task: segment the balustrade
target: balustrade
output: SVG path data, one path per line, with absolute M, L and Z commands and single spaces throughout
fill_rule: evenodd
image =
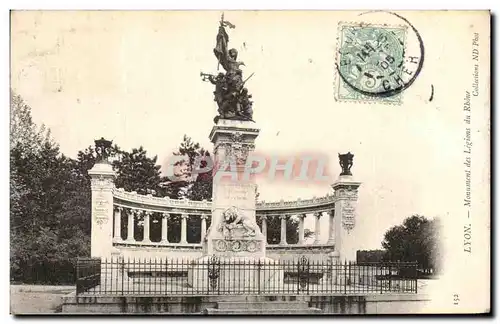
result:
M 168 225 L 171 218 L 171 213 L 161 212 L 161 224 L 155 226 L 161 226 L 161 230 L 159 232 L 157 227 L 156 233 L 161 233 L 161 239 L 157 238 L 155 242 L 151 238 L 152 226 L 160 222 L 156 221 L 151 222 L 152 219 L 158 219 L 153 216 L 155 212 L 139 209 L 115 206 L 114 223 L 114 231 L 113 240 L 115 243 L 155 245 L 169 245 L 177 244 L 186 245 L 190 244 L 187 240 L 188 227 L 187 220 L 190 216 L 195 217 L 200 217 L 201 223 L 201 231 L 200 244 L 204 240 L 207 230 L 207 219 L 211 216 L 207 214 L 198 214 L 194 215 L 185 213 L 180 214 L 181 224 L 181 235 L 179 243 L 169 242 L 168 237 L 169 226 Z M 136 222 L 140 216 L 143 216 L 143 240 L 138 240 L 135 239 Z M 122 240 L 121 235 L 121 219 L 123 212 L 127 218 L 127 236 L 125 240 Z
M 170 242 L 167 235 L 169 230 L 174 230 L 169 228 L 169 221 L 172 217 L 172 213 L 163 212 L 159 213 L 161 216 L 161 224 L 156 226 L 161 226 L 161 231 L 157 228 L 155 233 L 161 233 L 161 239 L 157 237 L 156 241 L 152 241 L 151 236 L 151 227 L 160 222 L 151 222 L 154 212 L 139 209 L 115 206 L 114 221 L 114 233 L 113 238 L 116 243 L 155 245 L 188 245 L 193 244 L 198 245 L 204 241 L 207 231 L 207 219 L 211 216 L 206 213 L 193 214 L 189 213 L 176 213 L 180 215 L 180 239 L 179 243 Z M 268 217 L 279 217 L 280 221 L 279 242 L 275 246 L 288 246 L 292 247 L 296 245 L 302 246 L 309 245 L 305 243 L 305 226 L 304 222 L 308 214 L 307 213 L 295 214 L 298 220 L 298 240 L 295 244 L 287 242 L 287 220 L 294 214 L 269 215 L 263 214 L 257 215 L 261 220 L 261 232 L 268 239 Z M 190 229 L 187 220 L 191 217 L 200 217 L 201 226 L 200 243 L 189 243 L 187 239 L 187 234 Z M 334 237 L 335 233 L 334 210 L 332 209 L 325 212 L 329 215 L 328 226 L 328 239 L 325 245 L 334 245 L 335 241 Z M 324 212 L 314 212 L 315 228 L 313 245 L 320 245 L 321 229 L 320 219 Z M 135 232 L 135 221 L 142 215 L 143 217 L 143 239 L 139 242 L 134 238 Z M 128 219 L 126 240 L 122 241 L 121 234 L 122 223 L 121 223 L 122 215 Z
M 190 243 L 193 238 L 188 239 L 188 234 L 193 218 L 196 222 L 198 216 L 201 223 L 200 243 L 205 240 L 207 232 L 207 221 L 210 217 L 210 202 L 193 202 L 182 200 L 153 198 L 125 192 L 119 189 L 114 190 L 115 199 L 113 241 L 117 243 L 161 246 L 162 245 L 176 246 L 201 245 L 197 243 Z M 308 216 L 314 216 L 314 238 L 312 245 L 319 246 L 331 246 L 335 245 L 334 196 L 328 195 L 324 197 L 305 200 L 298 200 L 294 203 L 290 202 L 268 203 L 260 201 L 257 205 L 257 215 L 261 220 L 261 232 L 268 240 L 269 217 L 279 217 L 279 231 L 275 233 L 276 245 L 270 243 L 268 247 L 275 246 L 280 249 L 296 246 L 308 246 L 312 243 L 307 244 L 305 238 L 305 221 Z M 290 217 L 296 217 L 298 221 L 298 238 L 296 242 L 288 242 L 291 238 L 287 236 L 287 222 Z M 180 240 L 176 243 L 169 240 L 169 230 L 179 230 L 179 222 L 176 226 L 169 226 L 169 221 L 173 219 L 171 215 L 180 215 Z M 321 244 L 321 218 L 325 212 L 328 216 L 328 237 L 325 244 Z M 139 216 L 143 217 L 143 234 L 142 240 L 138 241 L 134 238 L 136 222 Z M 122 218 L 127 221 L 126 239 L 122 240 L 121 234 L 122 226 Z M 161 215 L 161 224 L 157 221 L 150 222 L 155 213 Z M 151 226 L 161 226 L 161 228 L 155 227 L 152 233 Z M 179 220 L 176 216 L 174 224 Z

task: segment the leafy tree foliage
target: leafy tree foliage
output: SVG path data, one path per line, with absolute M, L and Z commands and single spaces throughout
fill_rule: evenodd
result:
M 10 159 L 11 179 L 10 183 L 11 201 L 10 229 L 11 239 L 11 277 L 16 280 L 33 281 L 29 276 L 31 272 L 25 270 L 35 268 L 41 263 L 59 264 L 66 263 L 72 256 L 89 254 L 90 227 L 80 221 L 88 219 L 88 213 L 79 208 L 83 204 L 90 204 L 90 197 L 85 197 L 85 193 L 81 190 L 73 171 L 73 161 L 60 153 L 58 145 L 54 143 L 50 136 L 50 132 L 43 127 L 39 128 L 33 123 L 29 106 L 25 104 L 20 97 L 11 92 L 11 120 Z
M 212 169 L 199 173 L 200 170 L 205 170 L 207 166 L 207 160 L 211 159 L 210 153 L 201 147 L 199 143 L 195 142 L 185 134 L 183 140 L 178 148 L 172 155 L 185 158 L 174 164 L 174 177 L 163 177 L 163 185 L 166 189 L 166 192 L 169 197 L 179 199 L 184 198 L 197 201 L 207 200 L 210 201 L 212 197 Z
M 385 259 L 392 261 L 400 261 L 404 262 L 417 261 L 421 269 L 431 272 L 439 271 L 439 222 L 437 219 L 429 220 L 423 216 L 418 215 L 414 215 L 405 219 L 402 225 L 394 226 L 386 232 L 382 244 L 383 247 L 386 251 Z
M 356 260 L 358 264 L 369 263 L 378 263 L 383 261 L 385 257 L 386 251 L 382 250 L 358 250 L 356 256 L 357 260 Z
M 160 195 L 159 188 L 159 184 L 161 183 L 160 166 L 156 164 L 157 160 L 157 156 L 150 158 L 146 156 L 147 151 L 142 146 L 137 149 L 132 149 L 132 152 L 119 151 L 120 158 L 113 163 L 114 168 L 117 173 L 117 176 L 115 182 L 115 186 L 119 188 L 123 188 L 127 191 L 135 191 L 141 195 L 152 194 L 156 196 Z

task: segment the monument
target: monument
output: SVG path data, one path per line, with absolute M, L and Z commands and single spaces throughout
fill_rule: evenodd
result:
M 358 246 L 355 240 L 352 232 L 355 226 L 356 215 L 358 196 L 358 189 L 361 183 L 354 180 L 353 176 L 350 170 L 353 164 L 354 155 L 350 152 L 343 154 L 339 154 L 339 163 L 342 170 L 338 178 L 332 186 L 336 198 L 335 205 L 335 215 L 334 219 L 335 223 L 335 250 L 341 261 L 356 261 L 356 253 Z
M 112 255 L 115 251 L 112 241 L 113 225 L 113 191 L 115 173 L 111 165 L 108 160 L 111 150 L 112 142 L 102 138 L 95 141 L 96 152 L 97 156 L 95 165 L 88 172 L 91 178 L 92 202 L 92 217 L 91 240 L 91 255 L 94 257 L 106 257 Z
M 240 68 L 244 63 L 237 60 L 237 49 L 228 49 L 229 38 L 225 28 L 235 28 L 235 26 L 224 19 L 222 15 L 216 40 L 215 55 L 220 65 L 226 72 L 215 75 L 201 73 L 203 80 L 207 80 L 215 85 L 214 98 L 218 106 L 218 114 L 214 119 L 215 123 L 209 137 L 214 146 L 214 163 L 216 172 L 214 176 L 212 210 L 212 223 L 202 243 L 204 256 L 195 262 L 195 266 L 189 271 L 188 282 L 195 290 L 220 289 L 231 291 L 265 291 L 266 287 L 276 288 L 283 284 L 283 270 L 276 266 L 277 261 L 266 257 L 266 240 L 256 222 L 256 184 L 252 178 L 244 176 L 246 168 L 252 167 L 246 163 L 249 155 L 254 149 L 259 130 L 254 123 L 251 97 L 244 85 L 247 80 L 243 80 L 243 74 Z M 206 264 L 211 271 L 196 271 L 200 264 Z M 219 286 L 214 285 L 213 276 L 217 274 Z M 242 272 L 246 278 L 240 277 Z

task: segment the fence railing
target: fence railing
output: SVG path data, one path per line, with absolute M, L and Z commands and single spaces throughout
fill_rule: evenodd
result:
M 34 260 L 12 260 L 10 266 L 10 282 L 16 284 L 31 284 L 54 285 L 75 285 L 76 275 L 75 268 L 76 260 L 38 260 Z
M 80 258 L 77 260 L 76 271 L 76 293 L 78 294 L 89 291 L 91 289 L 101 286 L 101 264 L 102 262 L 100 258 Z
M 194 261 L 182 259 L 159 259 L 139 260 L 114 258 L 100 260 L 99 264 L 95 259 L 78 259 L 77 295 L 130 295 L 169 296 L 187 295 L 191 296 L 232 294 L 237 295 L 268 295 L 272 294 L 299 295 L 315 295 L 322 294 L 335 295 L 358 294 L 409 293 L 417 293 L 417 263 L 383 263 L 358 265 L 351 262 L 335 263 L 328 260 L 322 261 L 312 260 L 302 257 L 295 260 L 277 261 L 266 259 L 234 260 L 213 256 Z

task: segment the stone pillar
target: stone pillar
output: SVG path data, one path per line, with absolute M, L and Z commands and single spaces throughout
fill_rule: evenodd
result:
M 183 244 L 187 244 L 187 218 L 190 216 L 187 214 L 182 214 L 181 217 L 181 238 L 180 243 Z
M 356 252 L 358 248 L 357 242 L 355 239 L 355 227 L 356 211 L 358 196 L 358 189 L 361 183 L 353 180 L 352 175 L 341 175 L 338 179 L 332 186 L 335 198 L 335 215 L 334 219 L 335 227 L 335 251 L 338 252 L 339 259 L 341 262 L 348 261 L 356 261 Z
M 112 190 L 114 186 L 114 180 L 115 174 L 110 163 L 106 159 L 102 159 L 94 165 L 92 169 L 87 172 L 91 178 L 91 204 L 92 208 L 91 213 L 92 217 L 91 230 L 91 257 L 110 257 L 114 250 L 113 245 L 113 195 Z
M 121 241 L 121 215 L 123 208 L 121 207 L 115 207 L 114 229 L 114 237 L 115 241 Z
M 150 217 L 152 213 L 148 211 L 147 210 L 144 214 L 144 221 L 143 242 L 145 243 L 149 243 L 151 242 L 150 237 Z
M 199 217 L 201 217 L 201 238 L 200 242 L 203 243 L 206 235 L 206 223 L 207 215 L 203 214 Z
M 334 209 L 327 212 L 329 216 L 329 233 L 328 240 L 327 244 L 335 244 L 335 218 L 334 220 L 335 215 L 335 211 Z
M 162 219 L 161 238 L 161 242 L 164 243 L 169 243 L 168 240 L 168 224 L 169 214 L 167 213 L 163 213 L 162 215 Z
M 306 214 L 300 214 L 299 216 L 298 214 L 299 224 L 299 231 L 298 244 L 304 244 L 304 219 L 306 216 Z
M 337 251 L 333 251 L 328 254 L 328 260 L 329 264 L 331 267 L 330 271 L 327 272 L 327 278 L 334 284 L 338 284 L 341 275 L 339 269 L 341 268 L 341 264 L 339 260 L 339 255 Z
M 261 231 L 265 239 L 265 244 L 267 244 L 267 215 L 260 215 L 262 222 L 262 227 Z
M 320 219 L 322 215 L 322 213 L 320 212 L 316 212 L 314 213 L 315 221 L 315 237 L 314 244 L 319 244 L 320 242 Z
M 257 186 L 255 182 L 255 175 L 248 170 L 247 161 L 248 157 L 255 148 L 255 141 L 260 131 L 252 121 L 233 120 L 220 118 L 213 127 L 209 137 L 214 146 L 213 158 L 214 162 L 212 213 L 212 226 L 207 234 L 206 245 L 203 250 L 206 256 L 218 256 L 232 258 L 245 257 L 261 258 L 265 256 L 265 238 L 256 222 L 256 202 Z M 224 215 L 231 217 L 239 216 L 245 219 L 247 227 L 228 228 Z M 216 230 L 220 228 L 224 229 L 222 231 Z
M 128 213 L 128 218 L 127 233 L 127 237 L 126 241 L 128 242 L 132 242 L 135 241 L 134 236 L 134 222 L 136 210 L 129 210 Z
M 280 245 L 287 245 L 286 230 L 286 223 L 287 215 L 280 215 L 281 223 L 281 230 Z

